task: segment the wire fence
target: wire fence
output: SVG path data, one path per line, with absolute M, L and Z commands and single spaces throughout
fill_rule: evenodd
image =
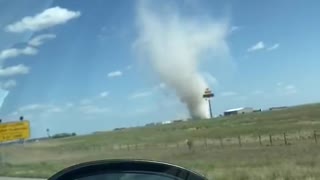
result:
M 224 137 L 207 137 L 191 138 L 178 141 L 166 142 L 149 142 L 127 143 L 111 144 L 100 142 L 93 144 L 89 143 L 79 144 L 72 144 L 60 146 L 55 146 L 45 147 L 41 146 L 41 140 L 38 146 L 36 141 L 28 145 L 29 143 L 19 145 L 25 147 L 20 150 L 32 150 L 37 147 L 45 151 L 57 151 L 61 153 L 68 152 L 87 151 L 85 152 L 121 151 L 125 151 L 162 150 L 194 150 L 201 149 L 236 148 L 254 148 L 258 147 L 275 146 L 286 146 L 302 144 L 316 144 L 320 143 L 319 141 L 320 131 L 313 130 L 315 131 L 292 132 L 288 132 L 269 134 L 257 134 L 239 135 Z M 3 152 L 3 148 L 0 148 L 1 153 L 0 157 L 4 157 Z
M 191 149 L 208 148 L 212 148 L 243 147 L 273 146 L 287 146 L 297 144 L 305 143 L 309 143 L 318 144 L 320 132 L 313 130 L 315 131 L 305 132 L 302 135 L 301 132 L 291 133 L 284 132 L 280 134 L 271 134 L 245 135 L 241 135 L 229 137 L 220 137 L 212 138 L 208 137 L 187 139 L 183 141 L 167 143 L 169 142 L 150 144 L 141 143 L 133 144 L 114 144 L 112 147 L 113 150 L 133 150 L 156 149 L 167 149 L 171 148 L 182 149 Z M 192 143 L 188 145 L 187 141 L 192 141 Z

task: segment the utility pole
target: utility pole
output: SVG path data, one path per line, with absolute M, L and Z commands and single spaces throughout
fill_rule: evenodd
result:
M 23 116 L 20 116 L 19 119 L 21 122 L 25 119 L 24 118 Z M 24 140 L 24 139 L 20 139 L 20 141 L 23 145 L 25 141 Z
M 208 88 L 207 88 L 204 93 L 203 96 L 204 99 L 208 101 L 210 116 L 211 120 L 213 118 L 212 114 L 211 103 L 211 98 L 215 96 L 214 95 L 210 89 Z

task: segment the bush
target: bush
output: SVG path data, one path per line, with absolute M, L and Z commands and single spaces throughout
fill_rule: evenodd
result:
M 56 139 L 57 138 L 63 138 L 67 137 L 76 136 L 76 133 L 72 132 L 74 133 L 61 133 L 53 135 L 52 138 Z

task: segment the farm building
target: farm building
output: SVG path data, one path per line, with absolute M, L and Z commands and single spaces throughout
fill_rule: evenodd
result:
M 170 124 L 174 121 L 165 121 L 163 122 L 161 123 L 163 124 Z
M 242 108 L 237 108 L 231 109 L 224 111 L 224 116 L 234 115 L 241 114 L 249 113 L 254 112 L 254 109 L 250 107 L 240 107 Z

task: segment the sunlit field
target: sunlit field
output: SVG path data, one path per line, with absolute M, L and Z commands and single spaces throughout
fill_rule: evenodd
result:
M 133 158 L 158 160 L 177 164 L 201 173 L 211 179 L 262 179 L 288 179 L 292 180 L 309 179 L 317 179 L 320 175 L 320 140 L 318 143 L 318 135 L 320 139 L 320 104 L 293 107 L 289 109 L 277 111 L 271 111 L 217 118 L 212 120 L 204 120 L 184 122 L 148 127 L 132 128 L 119 131 L 113 131 L 91 135 L 49 140 L 31 143 L 12 145 L 0 148 L 3 156 L 0 172 L 0 176 L 16 176 L 45 178 L 57 171 L 72 164 L 91 160 L 121 158 Z M 193 142 L 193 146 L 190 150 L 184 142 L 190 138 Z

